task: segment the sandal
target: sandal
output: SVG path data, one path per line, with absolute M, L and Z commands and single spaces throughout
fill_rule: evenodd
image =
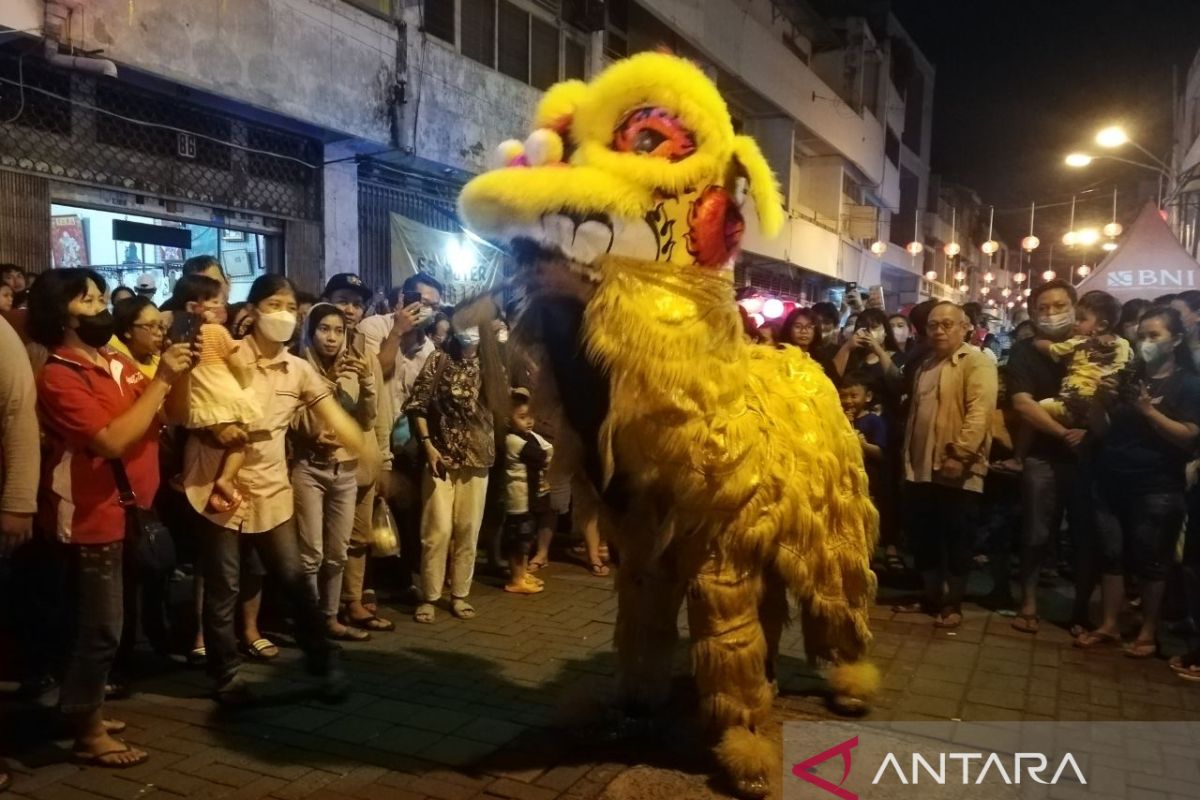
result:
M 519 594 L 536 594 L 545 591 L 544 585 L 540 585 L 527 581 L 523 581 L 513 584 L 506 584 L 503 588 L 504 592 Z
M 1152 640 L 1148 641 L 1139 639 L 1130 643 L 1123 648 L 1125 657 L 1136 659 L 1144 659 L 1153 657 L 1158 654 L 1158 647 L 1157 642 Z
M 935 628 L 944 629 L 954 629 L 959 627 L 963 621 L 963 615 L 959 612 L 940 613 L 935 619 L 933 624 Z
M 339 632 L 331 630 L 327 630 L 327 638 L 334 641 L 355 642 L 363 642 L 370 641 L 371 635 L 367 631 L 355 627 L 343 626 L 343 630 Z
M 1115 635 L 1106 633 L 1097 630 L 1085 633 L 1074 640 L 1073 646 L 1082 649 L 1088 649 L 1100 646 L 1119 646 L 1121 642 L 1120 637 Z
M 84 766 L 92 766 L 113 769 L 127 769 L 145 763 L 149 758 L 149 754 L 143 751 L 138 751 L 121 741 L 123 748 L 97 753 L 90 753 L 78 751 L 72 751 L 72 761 Z M 139 753 L 134 759 L 127 761 L 114 760 L 112 757 L 128 753 Z
M 278 647 L 272 642 L 264 637 L 256 640 L 248 644 L 244 645 L 244 651 L 251 659 L 266 661 L 272 660 L 278 657 L 280 652 Z
M 372 589 L 363 590 L 361 601 L 362 606 L 373 614 L 376 614 L 378 610 L 378 599 L 376 591 Z
M 348 616 L 343 619 L 343 624 L 366 631 L 379 632 L 389 632 L 395 630 L 395 624 L 389 620 L 383 619 L 374 615 L 365 618 L 357 619 Z
M 1018 613 L 1010 624 L 1011 628 L 1019 632 L 1030 634 L 1038 634 L 1040 627 L 1040 618 L 1035 614 L 1030 614 Z
M 608 577 L 610 573 L 609 567 L 601 562 L 594 562 L 589 565 L 589 569 L 592 576 L 600 578 Z
M 452 598 L 451 603 L 451 611 L 452 615 L 461 620 L 468 620 L 476 617 L 476 611 L 474 607 L 463 598 Z
M 1200 652 L 1193 652 L 1185 655 L 1172 657 L 1168 662 L 1169 668 L 1179 677 L 1184 680 L 1195 682 L 1200 682 Z
M 207 660 L 206 647 L 202 646 L 192 649 L 188 654 L 186 660 L 189 667 L 203 667 Z
M 431 603 L 421 603 L 416 609 L 413 616 L 415 622 L 426 624 L 434 622 L 436 614 L 436 607 Z

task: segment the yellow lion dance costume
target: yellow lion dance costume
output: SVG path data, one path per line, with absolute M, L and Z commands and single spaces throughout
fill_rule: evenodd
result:
M 829 679 L 836 693 L 861 698 L 873 692 L 879 676 L 865 658 L 876 581 L 868 565 L 878 528 L 856 435 L 840 409 L 837 393 L 817 363 L 798 349 L 751 346 L 733 297 L 732 266 L 744 227 L 741 207 L 751 199 L 764 232 L 774 234 L 784 221 L 777 185 L 754 140 L 735 134 L 727 108 L 713 83 L 694 64 L 668 54 L 646 53 L 615 63 L 588 84 L 574 80 L 556 85 L 543 97 L 529 139 L 500 145 L 501 166 L 473 179 L 460 194 L 460 213 L 475 233 L 534 251 L 525 280 L 530 308 L 565 297 L 579 308 L 576 342 L 561 343 L 550 325 L 533 332 L 552 353 L 542 371 L 557 374 L 557 393 L 564 406 L 601 402 L 590 429 L 586 413 L 566 414 L 592 458 L 591 476 L 602 501 L 605 532 L 617 549 L 619 691 L 627 708 L 646 710 L 666 700 L 679 609 L 686 596 L 694 669 L 705 720 L 714 731 L 719 762 L 742 794 L 763 795 L 780 767 L 778 748 L 762 733 L 774 698 L 774 662 L 791 592 L 800 608 L 807 654 L 835 663 Z M 608 383 L 606 393 L 572 383 L 569 370 L 585 361 Z M 527 311 L 514 328 L 526 327 Z

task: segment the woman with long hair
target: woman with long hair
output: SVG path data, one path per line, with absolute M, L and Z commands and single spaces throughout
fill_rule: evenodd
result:
M 1142 316 L 1137 329 L 1137 360 L 1131 385 L 1110 412 L 1108 428 L 1099 448 L 1093 494 L 1102 571 L 1101 590 L 1103 620 L 1098 628 L 1078 636 L 1074 645 L 1084 648 L 1120 644 L 1119 616 L 1124 598 L 1124 575 L 1127 565 L 1136 570 L 1141 581 L 1142 623 L 1135 639 L 1124 648 L 1127 656 L 1144 659 L 1158 654 L 1157 635 L 1168 567 L 1172 562 L 1186 514 L 1186 467 L 1194 452 L 1200 432 L 1200 379 L 1193 364 L 1185 327 L 1178 311 L 1168 307 L 1152 308 Z
M 114 329 L 112 315 L 105 303 L 105 280 L 91 269 L 48 270 L 30 292 L 29 332 L 51 355 L 38 377 L 39 414 L 46 443 L 39 503 L 42 529 L 67 545 L 69 614 L 73 620 L 59 702 L 75 733 L 74 758 L 84 764 L 123 769 L 146 761 L 148 754 L 113 737 L 125 725 L 103 717 L 106 684 L 123 630 L 126 510 L 118 500 L 118 474 L 128 481 L 138 507 L 149 509 L 159 484 L 158 449 L 159 411 L 173 384 L 192 367 L 192 347 L 182 343 L 166 349 L 151 380 L 135 364 L 107 346 Z

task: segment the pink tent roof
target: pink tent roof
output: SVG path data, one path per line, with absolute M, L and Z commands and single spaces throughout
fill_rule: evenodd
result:
M 1125 236 L 1118 249 L 1109 254 L 1078 287 L 1080 293 L 1093 290 L 1102 290 L 1110 293 L 1122 302 L 1136 298 L 1152 299 L 1158 296 L 1190 289 L 1200 289 L 1200 264 L 1185 250 L 1153 203 L 1147 203 Z

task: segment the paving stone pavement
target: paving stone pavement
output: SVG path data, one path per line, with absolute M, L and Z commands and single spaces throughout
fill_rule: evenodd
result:
M 567 723 L 611 695 L 614 664 L 612 637 L 617 602 L 609 580 L 593 579 L 576 565 L 554 565 L 546 572 L 547 592 L 533 596 L 505 595 L 495 580 L 483 579 L 472 598 L 480 614 L 471 621 L 458 621 L 442 610 L 433 625 L 417 625 L 401 608 L 386 609 L 398 630 L 346 648 L 344 661 L 356 689 L 345 703 L 328 706 L 313 695 L 314 684 L 299 671 L 297 652 L 288 647 L 276 664 L 246 668 L 265 701 L 251 711 L 223 712 L 208 698 L 204 675 L 183 668 L 135 683 L 133 698 L 108 705 L 109 714 L 131 724 L 125 738 L 153 753 L 148 763 L 122 772 L 80 768 L 66 761 L 70 740 L 47 741 L 31 711 L 0 702 L 3 751 L 15 776 L 13 800 L 117 800 L 190 798 L 246 800 L 465 800 L 491 798 L 519 800 L 626 800 L 661 797 L 673 800 L 724 796 L 707 778 L 708 765 L 684 716 L 634 743 L 610 744 Z M 884 673 L 884 688 L 870 718 L 884 720 L 1159 720 L 1200 719 L 1200 687 L 1177 680 L 1160 660 L 1134 661 L 1115 649 L 1099 652 L 1073 649 L 1066 632 L 1045 623 L 1037 636 L 1017 633 L 1003 617 L 970 605 L 958 631 L 936 631 L 925 616 L 896 616 L 882 600 L 874 613 L 874 657 Z M 825 718 L 822 681 L 805 663 L 797 629 L 784 634 L 779 719 Z M 686 670 L 686 654 L 681 648 L 677 668 Z

